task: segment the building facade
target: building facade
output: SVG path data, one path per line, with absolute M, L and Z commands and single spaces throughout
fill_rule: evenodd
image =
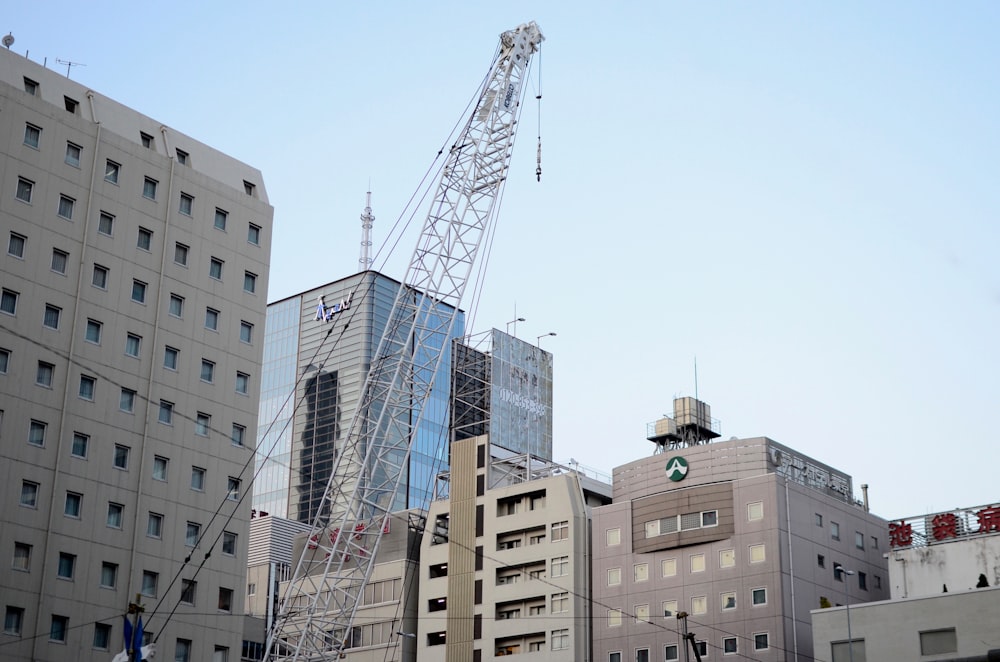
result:
M 888 548 L 888 523 L 866 511 L 854 498 L 850 476 L 764 437 L 674 447 L 614 469 L 614 503 L 594 509 L 593 542 L 594 660 L 612 662 L 668 662 L 685 659 L 682 612 L 704 659 L 733 655 L 765 660 L 812 660 L 810 611 L 826 601 L 842 604 L 849 590 L 856 601 L 881 599 L 888 594 L 887 568 L 882 556 Z M 853 577 L 840 571 L 838 566 L 854 569 Z
M 5 614 L 0 651 L 3 660 L 108 660 L 123 643 L 122 615 L 138 593 L 143 606 L 146 640 L 156 640 L 163 656 L 184 660 L 239 657 L 250 504 L 243 487 L 250 484 L 256 425 L 273 212 L 259 171 L 4 48 L 0 55 L 0 231 L 6 249 L 0 257 L 0 467 L 4 508 L 0 517 L 0 550 L 10 555 L 11 570 L 0 573 L 0 602 Z

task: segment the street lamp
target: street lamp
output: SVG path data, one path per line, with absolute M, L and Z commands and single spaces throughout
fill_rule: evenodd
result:
M 556 332 L 548 332 L 548 333 L 538 336 L 536 340 L 536 345 L 540 345 L 540 340 L 545 337 L 554 336 L 558 335 L 557 334 Z
M 853 641 L 851 629 L 850 608 L 850 597 L 849 595 L 850 581 L 845 579 L 845 601 L 848 636 L 848 642 L 849 658 L 850 662 L 854 662 L 853 649 Z M 839 564 L 835 564 L 834 568 L 835 572 L 839 571 L 842 575 L 853 576 L 856 571 L 849 570 Z
M 518 317 L 514 320 L 510 321 L 506 323 L 506 331 L 509 336 L 510 332 L 510 325 L 514 323 L 514 335 L 516 338 L 516 326 L 517 322 L 523 322 L 527 320 L 522 317 Z

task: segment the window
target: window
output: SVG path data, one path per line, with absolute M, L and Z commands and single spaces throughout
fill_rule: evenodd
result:
M 82 511 L 82 501 L 83 495 L 67 491 L 64 504 L 64 516 L 72 518 L 79 519 Z
M 875 589 L 881 589 L 881 577 L 877 575 L 873 576 L 874 581 L 874 585 Z
M 840 528 L 838 523 L 831 521 L 830 526 L 830 530 L 831 538 L 835 540 L 840 540 Z
M 23 480 L 22 482 L 20 500 L 20 505 L 31 508 L 36 508 L 39 488 L 39 484 L 31 481 Z
M 85 332 L 85 340 L 95 344 L 100 344 L 102 332 L 102 323 L 96 320 L 88 319 Z
M 747 513 L 748 521 L 758 521 L 763 519 L 763 502 L 756 502 L 748 503 L 747 508 Z
M 751 590 L 752 601 L 752 605 L 755 606 L 765 605 L 767 602 L 766 592 L 766 588 L 755 588 Z
M 715 510 L 701 512 L 701 527 L 704 528 L 717 526 L 718 522 L 718 512 Z
M 98 233 L 108 236 L 113 236 L 113 230 L 115 217 L 109 213 L 101 211 L 99 218 Z
M 34 182 L 19 176 L 16 191 L 16 198 L 21 201 L 27 203 L 31 203 Z
M 219 315 L 219 311 L 211 308 L 207 308 L 205 318 L 205 328 L 212 330 L 218 330 Z
M 240 492 L 241 482 L 239 479 L 232 477 L 228 477 L 227 484 L 227 498 L 230 500 L 237 501 L 240 497 Z
M 212 257 L 210 261 L 210 270 L 209 274 L 211 278 L 218 280 L 222 280 L 223 261 L 217 258 Z
M 919 632 L 921 655 L 937 655 L 957 652 L 957 637 L 955 628 L 947 628 L 943 629 L 933 630 Z
M 156 191 L 158 183 L 157 181 L 149 177 L 144 177 L 143 196 L 148 199 L 155 200 L 156 196 Z
M 867 590 L 867 576 L 865 572 L 860 572 L 859 570 L 858 574 L 859 588 L 862 590 Z
M 148 597 L 156 597 L 157 593 L 158 577 L 158 573 L 152 571 L 144 570 L 143 572 L 141 586 L 141 594 Z
M 833 569 L 834 579 L 837 581 L 843 582 L 845 573 L 843 566 L 835 562 Z
M 244 180 L 244 185 L 245 193 L 250 196 L 255 196 L 255 184 Z
M 621 532 L 620 528 L 614 528 L 606 530 L 606 542 L 607 546 L 616 546 L 620 544 L 621 540 Z
M 116 588 L 117 582 L 118 564 L 107 562 L 102 562 L 100 581 L 100 587 L 112 589 Z
M 181 149 L 177 148 L 176 150 L 176 155 L 178 163 L 182 165 L 187 165 L 189 161 L 189 154 Z
M 551 563 L 551 578 L 559 577 L 568 575 L 569 561 L 568 556 L 562 556 L 558 557 L 552 558 Z
M 720 568 L 727 568 L 735 566 L 735 550 L 730 549 L 720 551 Z
M 174 662 L 191 662 L 191 658 L 192 642 L 189 640 L 177 638 L 175 646 L 175 658 Z
M 198 412 L 196 416 L 195 435 L 208 437 L 211 423 L 211 416 L 202 412 Z
M 871 545 L 873 549 L 878 549 L 878 538 L 875 536 L 871 536 Z
M 232 610 L 232 603 L 233 593 L 232 589 L 221 587 L 219 589 L 218 609 L 222 611 L 228 612 Z
M 18 636 L 20 636 L 22 629 L 24 617 L 24 609 L 22 608 L 8 605 L 6 606 L 4 626 L 4 634 Z
M 37 92 L 39 85 L 37 82 L 26 77 L 23 78 L 25 92 L 30 95 L 35 96 Z
M 168 311 L 170 315 L 179 318 L 183 316 L 183 312 L 184 298 L 176 294 L 171 293 L 169 300 L 169 307 Z
M 608 662 L 622 662 L 621 651 L 614 651 L 609 653 Z
M 196 594 L 197 582 L 193 580 L 182 579 L 181 595 L 180 602 L 191 605 L 196 604 Z
M 81 374 L 78 394 L 81 399 L 92 401 L 94 400 L 96 387 L 96 378 Z
M 36 375 L 36 384 L 50 389 L 52 386 L 54 371 L 54 365 L 46 362 L 39 361 L 37 366 Z
M 74 167 L 79 168 L 82 149 L 80 146 L 70 142 L 67 142 L 65 158 L 65 163 Z
M 118 469 L 124 470 L 128 470 L 128 464 L 130 451 L 129 447 L 120 444 L 116 444 L 114 449 L 113 460 L 113 466 Z
M 44 446 L 47 424 L 41 421 L 35 420 L 31 420 L 29 424 L 29 428 L 28 443 L 37 446 Z
M 75 199 L 61 194 L 58 209 L 58 216 L 68 220 L 72 219 L 73 212 L 75 204 Z
M 697 615 L 707 613 L 707 596 L 695 596 L 691 598 L 691 613 Z
M 19 293 L 4 288 L 0 297 L 0 312 L 1 312 L 11 315 L 16 315 L 16 310 Z
M 146 535 L 151 538 L 159 539 L 162 535 L 163 515 L 158 513 L 148 512 L 147 529 Z
M 720 594 L 720 603 L 722 611 L 731 610 L 736 608 L 736 592 L 724 592 Z
M 569 629 L 560 629 L 551 631 L 551 646 L 552 650 L 565 650 L 569 648 Z
M 250 377 L 247 373 L 237 372 L 235 388 L 236 392 L 243 395 L 247 395 L 249 390 L 249 381 Z
M 219 230 L 225 231 L 228 217 L 228 212 L 218 208 L 217 207 L 215 211 L 214 222 L 214 227 Z
M 645 648 L 639 648 L 634 652 L 636 653 L 635 660 L 637 662 L 650 662 L 649 657 L 649 650 Z
M 193 466 L 192 468 L 190 486 L 192 490 L 199 491 L 204 491 L 205 475 L 205 469 Z
M 12 569 L 25 572 L 30 571 L 30 561 L 32 545 L 15 541 L 14 553 L 12 561 Z
M 214 375 L 215 363 L 206 359 L 202 359 L 201 366 L 201 372 L 200 377 L 202 381 L 210 383 L 214 382 Z
M 46 304 L 45 307 L 43 319 L 43 326 L 48 328 L 58 330 L 61 314 L 61 308 L 51 304 Z
M 621 568 L 609 568 L 607 571 L 607 582 L 608 586 L 621 585 Z
M 676 662 L 678 659 L 678 646 L 675 644 L 665 645 L 665 658 L 666 662 Z
M 71 448 L 71 455 L 74 457 L 85 459 L 87 456 L 89 444 L 89 436 L 78 432 L 74 432 Z
M 143 132 L 140 132 L 140 139 L 142 146 L 148 149 L 153 148 L 154 144 L 154 140 L 152 136 Z
M 108 650 L 110 645 L 111 635 L 111 625 L 103 623 L 95 623 L 94 627 L 93 648 L 100 650 Z
M 815 515 L 815 522 L 816 526 L 818 526 L 822 527 L 823 525 L 823 517 L 821 514 L 817 513 Z
M 6 349 L 0 348 L 0 374 L 4 374 L 8 373 L 11 352 Z
M 240 341 L 248 344 L 252 342 L 253 328 L 253 324 L 245 321 L 241 321 L 240 332 Z
M 862 550 L 864 549 L 864 542 L 865 538 L 864 534 L 860 532 L 856 532 L 855 545 L 857 549 Z
M 633 568 L 634 572 L 634 582 L 644 582 L 648 580 L 648 563 L 643 563 L 639 564 L 635 564 Z
M 127 333 L 126 340 L 125 354 L 130 357 L 137 358 L 140 356 L 141 346 L 141 336 L 131 333 Z
M 754 643 L 754 650 L 758 651 L 765 650 L 769 648 L 768 633 L 753 633 Z
M 705 554 L 695 554 L 690 556 L 690 572 L 694 573 L 703 572 L 705 569 Z
M 23 143 L 28 146 L 37 149 L 39 148 L 41 128 L 26 122 Z
M 161 399 L 159 406 L 159 411 L 158 418 L 159 422 L 169 425 L 172 425 L 172 421 L 173 403 Z
M 104 180 L 117 185 L 119 180 L 120 164 L 117 163 L 111 160 L 107 160 L 106 163 Z
M 233 423 L 232 428 L 231 441 L 233 445 L 242 447 L 244 444 L 246 430 L 245 426 Z
M 189 547 L 195 547 L 200 536 L 200 524 L 188 521 L 186 525 L 185 545 Z
M 24 258 L 24 250 L 26 241 L 26 237 L 17 233 L 11 232 L 9 237 L 7 254 L 17 258 Z
M 675 557 L 670 559 L 665 559 L 661 561 L 661 577 L 669 577 L 676 576 L 677 572 L 677 565 Z
M 51 616 L 49 640 L 50 642 L 65 643 L 68 629 L 69 629 L 69 621 L 68 617 L 54 614 Z
M 122 528 L 124 505 L 111 502 L 109 501 L 107 515 L 107 525 L 109 528 L 120 529 Z
M 140 303 L 145 303 L 147 283 L 137 280 L 133 280 L 131 295 L 131 300 Z
M 551 524 L 551 539 L 553 542 L 568 539 L 568 534 L 569 526 L 568 521 L 562 521 Z
M 53 249 L 50 267 L 53 272 L 60 274 L 65 275 L 67 267 L 68 258 L 69 254 L 67 252 L 57 249 Z
M 67 96 L 64 96 L 64 106 L 67 112 L 74 114 L 76 114 L 79 106 L 79 102 Z
M 734 654 L 738 653 L 737 637 L 723 637 L 723 654 Z
M 155 480 L 166 481 L 168 477 L 168 471 L 169 459 L 161 456 L 154 456 L 153 468 L 152 475 Z
M 243 290 L 249 293 L 255 293 L 257 276 L 247 270 L 245 273 Z
M 93 270 L 92 281 L 92 285 L 97 288 L 103 290 L 107 289 L 107 283 L 109 272 L 108 268 L 95 264 Z
M 164 368 L 171 370 L 176 371 L 178 363 L 179 350 L 169 346 L 165 346 L 164 355 Z
M 189 247 L 186 245 L 176 241 L 175 246 L 174 262 L 179 265 L 186 266 L 188 261 Z
M 235 556 L 237 544 L 237 534 L 226 531 L 224 531 L 222 542 L 222 553 L 231 556 Z
M 261 227 L 254 224 L 250 222 L 248 229 L 248 235 L 247 240 L 249 244 L 255 245 L 259 245 L 260 239 Z
M 57 569 L 57 577 L 63 579 L 71 580 L 74 578 L 76 557 L 75 555 L 64 552 L 60 552 L 59 555 Z
M 138 228 L 137 243 L 137 248 L 146 251 L 150 251 L 153 232 L 152 231 L 142 227 Z
M 568 592 L 559 592 L 551 595 L 551 613 L 564 613 L 569 611 L 569 596 Z
M 825 568 L 825 556 L 821 554 L 817 554 L 817 563 L 818 567 L 823 568 Z
M 749 545 L 749 563 L 759 563 L 765 561 L 765 544 Z

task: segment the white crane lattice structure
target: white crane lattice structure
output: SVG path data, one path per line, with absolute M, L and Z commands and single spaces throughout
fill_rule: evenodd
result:
M 304 552 L 298 560 L 268 643 L 270 659 L 318 662 L 336 657 L 351 646 L 351 630 L 363 588 L 371 575 L 378 549 L 409 461 L 411 438 L 418 428 L 442 361 L 477 254 L 498 210 L 497 204 L 507 173 L 528 64 L 544 37 L 534 21 L 502 33 L 498 50 L 473 111 L 448 154 L 437 187 L 437 191 L 365 383 L 362 398 L 336 462 Z

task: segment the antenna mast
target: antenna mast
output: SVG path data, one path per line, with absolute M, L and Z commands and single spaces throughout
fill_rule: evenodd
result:
M 371 231 L 375 218 L 372 212 L 371 203 L 371 191 L 369 190 L 366 195 L 366 205 L 363 213 L 360 217 L 362 221 L 362 231 L 361 252 L 359 260 L 360 271 L 366 271 L 370 269 L 372 262 L 370 252 L 372 244 L 371 239 Z

